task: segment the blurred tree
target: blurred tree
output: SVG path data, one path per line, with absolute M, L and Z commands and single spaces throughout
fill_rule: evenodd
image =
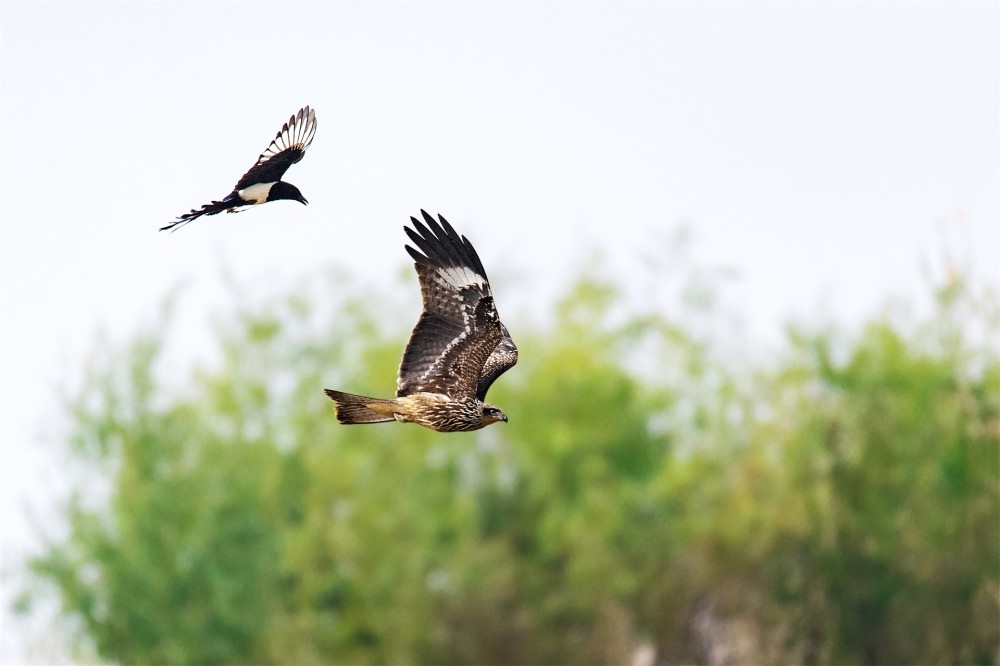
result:
M 620 315 L 615 286 L 590 276 L 575 283 L 542 326 L 511 321 L 522 359 L 490 392 L 512 421 L 477 433 L 441 435 L 410 426 L 339 427 L 321 388 L 334 385 L 380 395 L 393 385 L 407 319 L 380 320 L 367 303 L 392 301 L 383 293 L 331 306 L 305 288 L 271 302 L 238 305 L 218 323 L 221 364 L 197 368 L 189 384 L 173 389 L 160 378 L 162 321 L 122 350 L 106 343 L 71 403 L 71 449 L 87 471 L 67 509 L 69 531 L 32 562 L 36 592 L 50 584 L 79 630 L 76 641 L 107 661 L 164 663 L 626 663 L 642 645 L 661 662 L 996 662 L 1000 657 L 1000 505 L 1000 375 L 996 294 L 979 297 L 960 285 L 942 294 L 934 318 L 907 328 L 880 316 L 855 337 L 832 330 L 793 331 L 778 361 L 752 366 L 686 332 L 683 323 L 654 312 Z

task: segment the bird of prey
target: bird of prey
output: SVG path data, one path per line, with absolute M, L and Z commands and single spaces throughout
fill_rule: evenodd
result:
M 327 395 L 336 402 L 336 415 L 341 424 L 358 424 L 394 421 L 415 423 L 440 432 L 472 431 L 498 421 L 508 422 L 508 418 L 500 408 L 485 402 L 486 393 L 497 378 L 517 362 L 518 350 L 499 317 L 485 270 L 472 244 L 439 215 L 440 223 L 422 210 L 425 224 L 411 217 L 414 229 L 403 228 L 419 250 L 404 246 L 414 260 L 422 292 L 423 310 L 407 344 L 400 365 L 395 399 L 377 399 L 326 389 Z
M 280 179 L 291 165 L 301 160 L 314 137 L 316 130 L 316 120 L 315 111 L 307 106 L 298 111 L 282 128 L 268 147 L 258 158 L 256 162 L 237 183 L 232 192 L 220 201 L 214 201 L 179 217 L 159 230 L 174 230 L 203 215 L 214 215 L 223 211 L 238 212 L 245 206 L 261 204 L 280 199 L 286 199 L 298 201 L 305 205 L 307 201 L 295 186 Z

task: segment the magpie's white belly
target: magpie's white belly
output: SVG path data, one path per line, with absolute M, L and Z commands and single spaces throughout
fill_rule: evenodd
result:
M 276 181 L 272 182 L 255 184 L 242 190 L 238 191 L 239 196 L 250 204 L 260 204 L 266 202 L 270 190 Z

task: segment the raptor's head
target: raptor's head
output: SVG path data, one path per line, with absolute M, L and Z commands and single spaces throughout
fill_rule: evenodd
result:
M 501 409 L 485 402 L 482 406 L 481 426 L 483 427 L 498 421 L 507 422 L 508 418 Z
M 282 181 L 278 181 L 273 185 L 268 194 L 267 201 L 272 201 L 280 199 L 287 199 L 297 201 L 306 206 L 308 202 L 295 185 Z

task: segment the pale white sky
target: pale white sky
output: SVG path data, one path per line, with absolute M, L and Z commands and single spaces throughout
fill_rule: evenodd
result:
M 188 286 L 173 354 L 182 364 L 202 354 L 211 329 L 203 314 L 221 303 L 220 262 L 241 282 L 278 285 L 336 263 L 367 284 L 386 284 L 407 264 L 401 226 L 422 207 L 443 214 L 473 240 L 495 284 L 506 276 L 504 310 L 538 311 L 597 246 L 626 286 L 640 289 L 631 269 L 639 250 L 657 244 L 682 222 L 692 229 L 698 259 L 739 269 L 732 291 L 752 335 L 767 340 L 788 320 L 824 309 L 851 322 L 871 314 L 889 297 L 917 299 L 926 292 L 919 265 L 947 248 L 970 261 L 983 279 L 1000 280 L 998 4 L 994 2 L 742 3 L 205 3 L 56 4 L 3 2 L 0 6 L 0 435 L 2 439 L 3 565 L 5 573 L 37 542 L 24 506 L 50 507 L 64 484 L 61 463 L 40 436 L 59 427 L 55 387 L 75 380 L 99 327 L 121 339 L 153 317 L 165 293 L 185 280 Z M 306 158 L 286 174 L 312 205 L 278 202 L 237 215 L 205 217 L 170 235 L 156 230 L 178 214 L 228 193 L 287 118 L 305 103 L 317 108 L 318 135 Z M 2 661 L 48 660 L 37 655 L 4 610 Z

